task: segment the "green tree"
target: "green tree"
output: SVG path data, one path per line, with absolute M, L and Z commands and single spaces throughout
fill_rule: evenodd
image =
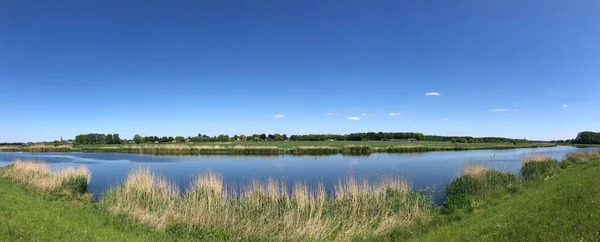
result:
M 119 134 L 113 134 L 113 144 L 120 144 L 121 142 L 121 138 L 120 140 Z
M 108 134 L 105 136 L 104 143 L 107 144 L 113 144 L 113 136 L 112 134 Z
M 228 142 L 229 140 L 229 136 L 227 135 L 222 134 L 220 135 L 216 138 L 218 140 L 216 141 L 223 142 Z
M 136 144 L 140 144 L 142 142 L 142 138 L 139 134 L 135 134 L 133 138 L 133 140 Z
M 176 142 L 181 142 L 179 143 L 184 142 L 185 142 L 185 138 L 182 136 L 176 136 L 175 139 Z

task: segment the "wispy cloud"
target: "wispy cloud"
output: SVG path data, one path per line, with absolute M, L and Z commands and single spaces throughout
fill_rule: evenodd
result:
M 401 114 L 396 112 L 392 112 L 388 114 L 390 115 L 388 116 L 398 116 Z
M 369 114 L 365 113 L 360 114 L 363 116 L 367 116 Z
M 563 104 L 562 106 L 563 108 L 567 108 L 571 106 L 567 104 Z
M 502 108 L 500 109 L 491 109 L 488 111 L 493 112 L 507 112 L 510 110 L 508 109 Z
M 274 118 L 278 118 L 276 119 L 283 118 L 284 118 L 284 115 L 282 114 L 277 114 L 272 117 Z
M 326 113 L 326 115 L 331 116 L 335 115 L 339 115 L 340 113 L 339 112 L 335 113 L 333 113 L 329 112 L 331 113 Z
M 429 92 L 425 93 L 425 96 L 440 96 L 441 94 L 437 92 Z
M 49 135 L 51 134 L 51 132 L 47 132 L 44 134 Z
M 447 121 L 448 121 L 448 118 L 445 118 L 442 120 Z
M 348 117 L 348 120 L 360 120 L 360 118 L 358 117 Z

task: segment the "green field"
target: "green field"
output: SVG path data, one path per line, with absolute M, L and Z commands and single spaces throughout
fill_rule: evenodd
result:
M 438 142 L 401 142 L 379 141 L 271 141 L 267 142 L 228 142 L 220 143 L 216 142 L 206 143 L 171 143 L 149 144 L 124 144 L 106 145 L 102 144 L 73 146 L 67 145 L 58 146 L 40 145 L 0 148 L 0 151 L 58 152 L 111 152 L 134 153 L 161 155 L 326 155 L 335 154 L 358 155 L 366 155 L 374 153 L 400 153 L 442 151 L 453 151 L 487 149 L 502 149 L 525 148 L 554 146 L 557 144 L 545 143 L 464 143 Z
M 389 211 L 373 216 L 372 220 L 354 215 L 341 220 L 346 215 L 341 214 L 333 220 L 341 226 L 347 224 L 349 228 L 360 227 L 362 223 L 352 224 L 360 219 L 374 223 L 381 229 L 366 230 L 351 237 L 334 235 L 338 230 L 331 231 L 333 237 L 320 238 L 327 240 L 389 241 L 408 240 L 439 241 L 599 241 L 600 235 L 600 152 L 582 152 L 568 155 L 565 161 L 556 161 L 543 156 L 530 157 L 524 161 L 521 177 L 505 172 L 490 170 L 478 164 L 473 164 L 465 168 L 462 175 L 453 180 L 446 190 L 448 197 L 444 206 L 431 210 L 421 210 L 419 219 L 390 226 L 381 226 L 381 221 L 392 221 L 399 218 L 394 216 L 382 219 Z M 157 241 L 190 240 L 286 240 L 279 233 L 291 228 L 300 228 L 297 220 L 288 220 L 287 211 L 294 213 L 298 208 L 280 210 L 281 203 L 270 201 L 268 196 L 256 201 L 259 207 L 251 204 L 237 203 L 227 206 L 235 208 L 242 217 L 234 220 L 241 226 L 251 225 L 250 220 L 243 222 L 245 216 L 258 216 L 264 208 L 272 209 L 266 217 L 252 217 L 266 222 L 261 226 L 242 229 L 221 226 L 215 217 L 199 217 L 181 220 L 208 227 L 187 227 L 177 222 L 177 213 L 162 213 L 165 219 L 158 219 L 159 223 L 152 222 L 165 209 L 173 206 L 159 203 L 162 196 L 151 195 L 155 200 L 148 200 L 139 189 L 127 190 L 127 185 L 116 189 L 126 189 L 111 195 L 113 200 L 96 203 L 82 203 L 69 197 L 44 193 L 4 177 L 0 181 L 0 239 L 5 241 L 58 240 L 104 240 L 134 241 L 151 240 Z M 337 211 L 351 211 L 343 208 L 367 208 L 364 214 L 372 214 L 368 211 L 371 201 L 377 211 L 383 211 L 379 206 L 375 197 L 366 196 L 361 199 L 327 205 L 331 207 L 312 215 L 326 216 Z M 216 201 L 214 196 L 208 200 L 196 200 L 208 191 L 202 190 L 191 201 L 200 201 L 200 204 L 185 202 L 190 196 L 174 197 L 173 204 L 179 206 L 185 211 L 201 211 L 197 209 L 189 210 L 184 206 L 206 204 Z M 160 193 L 161 182 L 149 182 L 135 183 L 140 179 L 131 179 L 132 185 L 155 184 L 147 188 Z M 146 208 L 145 213 L 136 212 L 130 208 Z M 301 220 L 314 226 L 314 219 Z M 321 225 L 310 229 L 322 232 Z M 132 198 L 130 192 L 134 190 L 138 200 Z M 414 206 L 399 207 L 402 212 Z M 248 215 L 239 209 L 250 209 Z M 270 219 L 282 216 L 280 222 Z M 169 220 L 176 222 L 173 226 L 168 226 Z M 121 210 L 114 210 L 115 206 L 121 206 Z M 311 240 L 309 235 L 301 240 Z M 286 198 L 275 198 L 280 202 Z M 167 221 L 166 227 L 159 225 Z M 358 200 L 363 202 L 350 205 Z M 288 233 L 298 233 L 297 229 Z M 213 221 L 212 227 L 207 221 Z M 126 207 L 120 205 L 136 205 Z

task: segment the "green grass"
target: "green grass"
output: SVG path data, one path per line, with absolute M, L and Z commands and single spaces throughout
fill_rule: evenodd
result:
M 214 235 L 220 236 L 214 233 L 196 234 L 179 233 L 178 231 L 164 232 L 156 231 L 150 228 L 135 224 L 123 218 L 116 217 L 107 213 L 96 204 L 76 205 L 70 200 L 48 195 L 42 195 L 32 190 L 14 182 L 0 177 L 0 241 L 163 241 L 212 239 Z
M 56 147 L 50 146 L 27 146 L 19 147 L 19 151 L 40 152 L 109 152 L 138 153 L 158 155 L 330 155 L 334 154 L 357 155 L 366 155 L 374 153 L 400 153 L 442 151 L 453 151 L 487 149 L 502 149 L 525 148 L 555 146 L 555 144 L 543 143 L 461 143 L 439 142 L 396 142 L 374 141 L 286 141 L 248 142 L 202 143 L 189 144 L 184 143 L 140 144 L 128 144 L 106 145 L 101 144 L 93 145 L 60 146 Z M 3 151 L 15 151 L 15 147 Z
M 457 222 L 441 227 L 422 236 L 417 240 L 430 241 L 600 241 L 600 179 L 598 179 L 600 172 L 600 159 L 597 154 L 594 159 L 587 163 L 572 166 L 549 177 L 524 184 L 516 193 L 507 195 L 497 200 L 497 204 L 485 210 L 474 213 Z

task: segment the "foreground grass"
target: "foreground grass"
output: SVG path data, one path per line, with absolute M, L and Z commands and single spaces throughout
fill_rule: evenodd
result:
M 539 177 L 537 172 L 538 179 L 524 182 L 515 193 L 508 193 L 493 201 L 493 205 L 472 213 L 459 221 L 437 228 L 417 239 L 425 241 L 600 241 L 600 153 L 595 153 L 583 153 L 570 155 L 566 161 L 560 162 L 564 170 L 556 171 L 548 171 L 546 176 Z M 550 161 L 537 160 L 531 162 L 537 163 Z M 532 169 L 521 171 L 530 174 Z M 545 170 L 549 165 L 543 165 L 541 170 Z
M 502 149 L 525 148 L 544 147 L 555 146 L 555 144 L 543 143 L 461 143 L 439 142 L 396 142 L 374 141 L 278 141 L 276 142 L 236 142 L 214 143 L 197 143 L 193 144 L 181 143 L 146 144 L 92 145 L 64 146 L 48 146 L 40 145 L 16 147 L 8 147 L 0 151 L 56 152 L 109 152 L 136 153 L 160 155 L 326 155 L 335 154 L 358 155 L 366 155 L 374 153 L 399 153 L 441 151 L 454 151 L 488 149 Z
M 196 235 L 156 231 L 150 228 L 135 224 L 123 218 L 119 218 L 105 212 L 95 204 L 74 204 L 72 200 L 49 195 L 44 195 L 13 181 L 0 177 L 0 241 L 159 241 L 218 239 L 209 233 Z

